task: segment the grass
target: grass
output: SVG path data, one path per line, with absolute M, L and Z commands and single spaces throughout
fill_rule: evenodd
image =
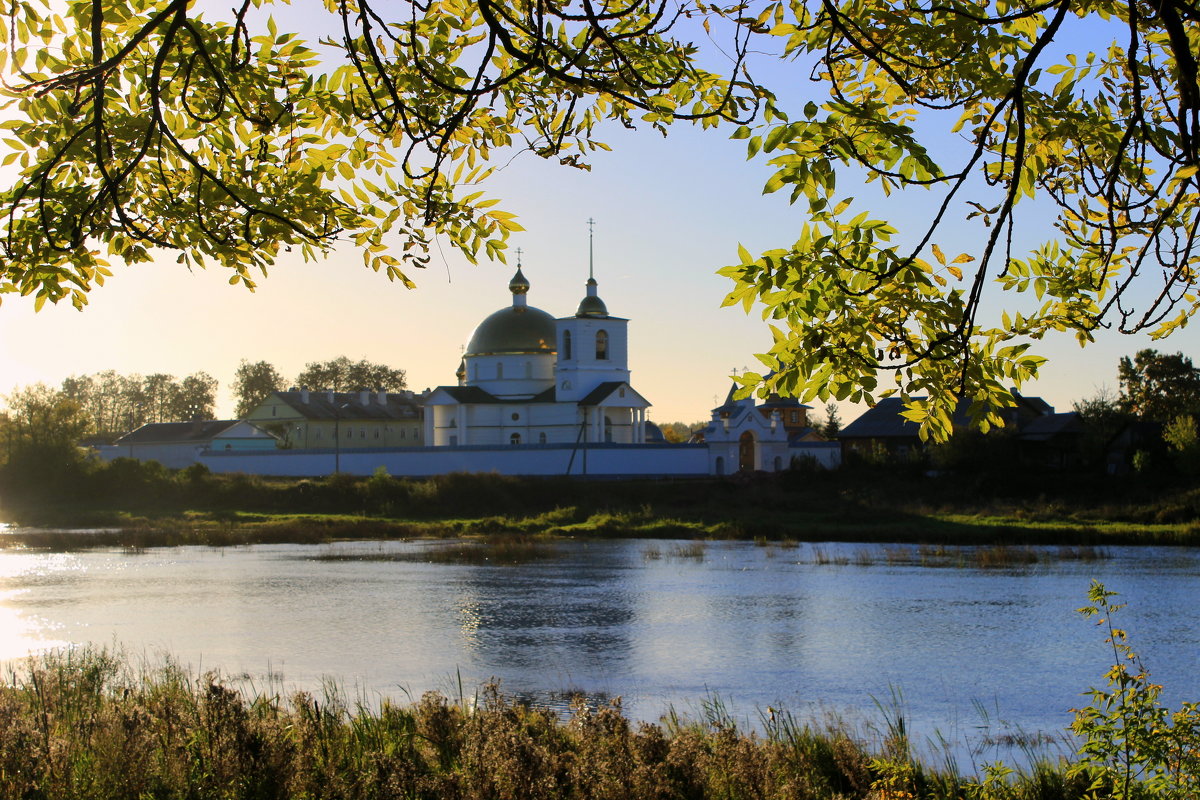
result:
M 101 530 L 84 538 L 39 530 L 0 531 L 0 545 L 62 549 L 92 545 L 142 547 L 159 545 L 329 542 L 342 539 L 473 538 L 504 534 L 562 537 L 607 537 L 750 540 L 769 550 L 800 541 L 1022 548 L 1045 546 L 1100 549 L 1121 545 L 1200 545 L 1200 489 L 1097 478 L 1049 481 L 1037 475 L 992 488 L 906 475 L 861 475 L 853 471 L 803 476 L 786 474 L 748 480 L 588 481 L 458 473 L 427 480 L 348 476 L 295 480 L 169 472 L 124 464 L 89 491 L 45 497 L 0 486 L 0 518 L 38 529 L 88 528 Z M 1001 561 L 1020 557 L 1009 551 Z M 1047 485 L 1059 493 L 1045 495 Z
M 36 656 L 11 672 L 0 693 L 0 796 L 7 798 L 75 798 L 82 800 L 153 798 L 245 800 L 328 798 L 528 799 L 685 800 L 689 798 L 847 800 L 1083 800 L 1090 776 L 1067 777 L 1066 763 L 1040 761 L 996 779 L 959 774 L 953 765 L 929 766 L 911 755 L 901 719 L 888 718 L 885 737 L 870 742 L 832 718 L 815 725 L 776 709 L 765 709 L 758 731 L 744 731 L 718 698 L 705 699 L 695 719 L 670 712 L 662 724 L 634 723 L 622 716 L 619 698 L 574 698 L 567 716 L 516 702 L 489 686 L 473 697 L 427 694 L 414 703 L 351 701 L 332 683 L 319 693 L 285 693 L 279 683 L 238 687 L 215 673 L 194 676 L 172 663 L 138 668 L 100 649 Z

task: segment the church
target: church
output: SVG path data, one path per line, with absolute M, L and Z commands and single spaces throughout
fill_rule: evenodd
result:
M 425 401 L 425 442 L 427 446 L 470 446 L 640 444 L 646 443 L 648 401 L 630 385 L 628 320 L 610 315 L 593 274 L 588 277 L 585 294 L 573 316 L 558 318 L 527 303 L 530 284 L 519 266 L 510 283 L 511 304 L 487 316 L 475 330 L 465 350 L 457 373 L 458 385 L 437 387 Z

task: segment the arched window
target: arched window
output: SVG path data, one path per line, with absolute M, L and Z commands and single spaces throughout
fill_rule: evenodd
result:
M 725 467 L 724 458 L 719 455 L 716 459 L 715 469 L 716 475 L 721 476 L 725 474 Z
M 547 435 L 544 431 L 539 434 L 539 444 L 547 444 Z
M 520 433 L 513 433 L 510 437 L 510 445 L 517 445 L 521 444 L 521 437 Z
M 572 358 L 572 339 L 570 331 L 564 331 L 563 338 L 563 358 L 568 360 Z
M 606 331 L 601 330 L 596 333 L 596 354 L 595 356 L 597 360 L 608 360 L 608 335 Z
M 613 434 L 613 424 L 611 418 L 606 415 L 604 418 L 604 441 L 610 443 L 614 441 Z

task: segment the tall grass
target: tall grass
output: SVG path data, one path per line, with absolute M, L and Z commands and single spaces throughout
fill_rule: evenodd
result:
M 569 717 L 515 703 L 490 686 L 475 698 L 453 700 L 432 692 L 411 704 L 351 702 L 332 684 L 319 693 L 284 694 L 277 683 L 245 691 L 213 673 L 194 676 L 172 663 L 136 668 L 104 651 L 84 650 L 35 657 L 12 671 L 0 691 L 0 797 L 117 800 L 155 798 L 246 800 L 337 798 L 521 799 L 674 800 L 690 798 L 843 800 L 1082 800 L 1088 781 L 1067 776 L 1064 764 L 1039 763 L 1030 771 L 988 775 L 986 781 L 958 774 L 952 765 L 934 768 L 916 761 L 896 727 L 877 751 L 837 724 L 811 725 L 783 712 L 767 709 L 759 732 L 744 732 L 719 700 L 708 701 L 695 721 L 671 714 L 664 725 L 631 722 L 621 714 L 619 698 L 602 707 L 578 701 Z

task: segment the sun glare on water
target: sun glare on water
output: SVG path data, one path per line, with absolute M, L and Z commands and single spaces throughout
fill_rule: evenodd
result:
M 47 565 L 43 563 L 32 563 L 28 554 L 0 553 L 0 662 L 21 658 L 40 651 L 66 646 L 70 643 L 49 637 L 50 629 L 45 625 L 21 612 L 18 599 L 24 590 L 11 587 L 15 580 L 30 573 L 43 571 Z

